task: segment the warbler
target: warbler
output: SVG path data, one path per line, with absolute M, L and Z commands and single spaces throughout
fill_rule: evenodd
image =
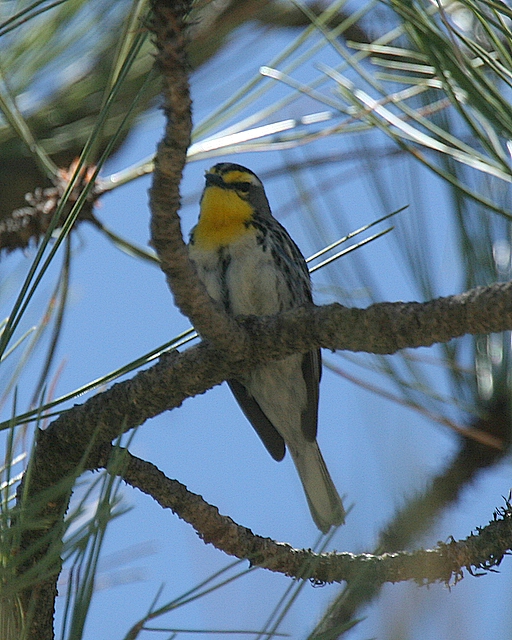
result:
M 190 235 L 189 254 L 210 296 L 221 304 L 229 315 L 272 315 L 312 302 L 310 275 L 304 257 L 283 226 L 273 217 L 262 182 L 252 171 L 240 165 L 226 162 L 214 165 L 205 175 L 206 183 L 201 199 L 199 220 Z M 297 354 L 258 367 L 228 384 L 238 403 L 272 457 L 280 462 L 288 448 L 300 477 L 313 519 L 319 529 L 325 533 L 333 526 L 344 523 L 345 512 L 341 500 L 330 476 L 316 441 L 321 363 L 320 349 L 304 354 Z

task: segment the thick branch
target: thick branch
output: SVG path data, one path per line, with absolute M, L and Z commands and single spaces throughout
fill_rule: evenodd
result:
M 150 196 L 152 244 L 157 252 L 161 266 L 178 307 L 191 321 L 202 336 L 225 348 L 233 345 L 235 337 L 242 341 L 243 334 L 237 325 L 224 313 L 223 309 L 212 301 L 198 278 L 194 267 L 188 257 L 188 250 L 183 240 L 178 212 L 180 205 L 180 185 L 191 133 L 191 104 L 188 80 L 188 66 L 185 49 L 184 18 L 190 7 L 190 2 L 154 3 L 154 15 L 152 29 L 156 37 L 157 56 L 156 65 L 161 73 L 163 82 L 162 93 L 164 103 L 163 108 L 167 118 L 165 134 L 157 149 Z
M 276 353 L 277 358 L 285 355 L 282 350 L 286 346 L 290 352 L 307 351 L 318 346 L 332 350 L 360 351 L 377 354 L 392 354 L 404 348 L 426 347 L 468 334 L 484 334 L 505 331 L 512 327 L 512 281 L 473 289 L 462 294 L 440 298 L 424 303 L 411 302 L 377 303 L 365 309 L 350 309 L 337 304 L 299 310 L 268 318 L 249 318 L 243 323 L 250 335 L 255 349 Z
M 297 578 L 308 578 L 316 582 L 333 582 L 350 581 L 357 577 L 363 568 L 372 584 L 413 580 L 421 584 L 437 582 L 453 583 L 462 578 L 464 567 L 473 575 L 473 569 L 490 570 L 499 564 L 512 548 L 512 506 L 507 503 L 506 507 L 495 514 L 492 522 L 464 540 L 441 543 L 434 549 L 409 552 L 385 553 L 381 555 L 342 553 L 331 553 L 317 554 L 309 550 L 299 550 L 292 547 L 254 534 L 247 528 L 236 524 L 231 518 L 221 515 L 217 508 L 205 502 L 201 496 L 189 492 L 183 484 L 168 478 L 154 465 L 133 456 L 125 451 L 125 463 L 120 474 L 127 483 L 155 499 L 162 507 L 170 509 L 195 528 L 201 538 L 223 552 L 241 559 L 247 559 L 254 565 Z
M 462 295 L 443 298 L 427 303 L 390 303 L 376 304 L 367 309 L 349 309 L 337 304 L 296 310 L 276 317 L 264 318 L 249 317 L 242 324 L 254 341 L 235 357 L 204 342 L 180 354 L 175 352 L 163 358 L 154 366 L 137 374 L 134 378 L 120 383 L 65 412 L 40 434 L 38 446 L 47 450 L 45 455 L 62 459 L 65 469 L 56 463 L 49 465 L 43 487 L 49 486 L 55 482 L 55 469 L 64 475 L 76 466 L 93 439 L 100 446 L 162 412 L 180 406 L 185 399 L 204 392 L 228 378 L 241 374 L 260 364 L 298 352 L 305 352 L 319 346 L 335 349 L 381 353 L 393 353 L 400 348 L 426 346 L 468 333 L 496 332 L 512 328 L 512 282 L 475 289 Z

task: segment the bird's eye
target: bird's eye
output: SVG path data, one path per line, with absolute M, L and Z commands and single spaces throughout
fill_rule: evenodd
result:
M 237 185 L 237 190 L 243 193 L 249 193 L 250 188 L 250 184 L 248 183 L 239 183 L 239 185 Z

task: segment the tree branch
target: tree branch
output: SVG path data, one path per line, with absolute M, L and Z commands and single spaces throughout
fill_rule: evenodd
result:
M 499 565 L 512 548 L 512 505 L 507 501 L 506 507 L 496 512 L 490 524 L 463 540 L 440 543 L 433 549 L 421 549 L 411 552 L 385 553 L 381 555 L 342 553 L 335 552 L 318 554 L 310 550 L 294 549 L 289 545 L 253 534 L 251 530 L 234 522 L 231 518 L 221 515 L 216 507 L 209 504 L 200 496 L 188 491 L 186 487 L 177 481 L 169 479 L 154 465 L 138 458 L 123 450 L 124 462 L 119 474 L 127 483 L 153 498 L 164 508 L 170 509 L 182 519 L 193 526 L 201 538 L 223 552 L 238 558 L 249 560 L 251 564 L 295 578 L 307 578 L 319 583 L 350 581 L 357 577 L 363 567 L 366 575 L 372 584 L 413 580 L 421 584 L 437 582 L 453 583 L 462 579 L 464 567 L 473 576 L 475 570 L 488 571 Z M 108 454 L 102 462 L 102 467 L 107 465 Z
M 468 333 L 498 332 L 512 328 L 512 282 L 476 288 L 464 294 L 424 303 L 385 303 L 373 305 L 367 309 L 349 309 L 337 304 L 321 307 L 301 308 L 278 316 L 266 317 L 249 317 L 242 320 L 242 325 L 251 337 L 251 343 L 234 357 L 204 341 L 182 353 L 174 351 L 161 358 L 157 364 L 120 383 L 65 412 L 40 434 L 38 446 L 47 450 L 46 456 L 62 455 L 64 467 L 58 474 L 69 472 L 78 464 L 93 439 L 100 446 L 166 410 L 178 407 L 188 398 L 204 392 L 226 379 L 239 375 L 263 363 L 322 346 L 331 349 L 344 349 L 377 353 L 393 353 L 400 348 L 426 346 Z M 56 462 L 48 469 L 45 487 L 55 483 Z
M 510 329 L 512 321 L 512 281 L 476 288 L 458 295 L 439 298 L 424 303 L 412 302 L 376 303 L 365 309 L 348 308 L 336 304 L 290 311 L 280 315 L 266 318 L 247 318 L 243 323 L 250 336 L 255 349 L 276 353 L 276 357 L 282 357 L 290 353 L 309 350 L 320 346 L 332 350 L 345 350 L 378 354 L 392 354 L 404 348 L 427 347 L 469 334 L 486 334 Z M 283 353 L 286 345 L 289 353 Z
M 461 440 L 459 450 L 444 470 L 430 482 L 426 490 L 410 498 L 406 504 L 394 514 L 390 523 L 381 531 L 375 553 L 379 554 L 390 553 L 413 546 L 418 537 L 430 528 L 440 513 L 457 500 L 463 489 L 474 479 L 478 472 L 502 460 L 509 450 L 511 437 L 510 430 L 511 417 L 508 399 L 504 398 L 487 407 L 486 416 L 475 418 L 473 429 L 481 432 L 485 432 L 507 445 L 499 449 L 487 446 L 468 438 Z M 331 603 L 311 634 L 310 638 L 324 638 L 331 633 L 333 638 L 340 635 L 337 630 L 351 628 L 352 624 L 359 618 L 361 609 L 378 596 L 382 585 L 372 583 L 371 574 L 366 576 L 366 569 L 363 565 L 356 579 L 346 584 L 344 588 Z
M 197 275 L 194 266 L 188 256 L 188 249 L 183 240 L 178 212 L 180 205 L 180 183 L 189 145 L 192 125 L 186 54 L 186 41 L 184 33 L 184 19 L 190 8 L 190 2 L 172 3 L 159 2 L 154 5 L 152 29 L 156 37 L 157 56 L 155 65 L 161 72 L 163 83 L 163 109 L 167 117 L 165 134 L 157 149 L 152 186 L 150 191 L 151 225 L 151 242 L 157 252 L 161 266 L 177 306 L 192 322 L 199 333 L 224 348 L 232 347 L 244 339 L 242 331 L 209 296 Z M 181 5 L 178 11 L 175 5 Z

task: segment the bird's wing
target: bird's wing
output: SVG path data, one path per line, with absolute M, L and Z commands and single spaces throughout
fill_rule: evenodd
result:
M 311 442 L 315 441 L 317 434 L 318 414 L 319 392 L 319 384 L 321 376 L 321 353 L 319 349 L 308 353 L 303 356 L 302 367 L 302 371 L 307 391 L 307 405 L 301 416 L 302 420 L 301 424 L 304 437 Z
M 245 415 L 252 425 L 270 454 L 275 460 L 279 461 L 283 459 L 286 449 L 284 440 L 266 416 L 254 398 L 248 391 L 244 385 L 235 380 L 228 380 L 228 384 L 232 392 Z

